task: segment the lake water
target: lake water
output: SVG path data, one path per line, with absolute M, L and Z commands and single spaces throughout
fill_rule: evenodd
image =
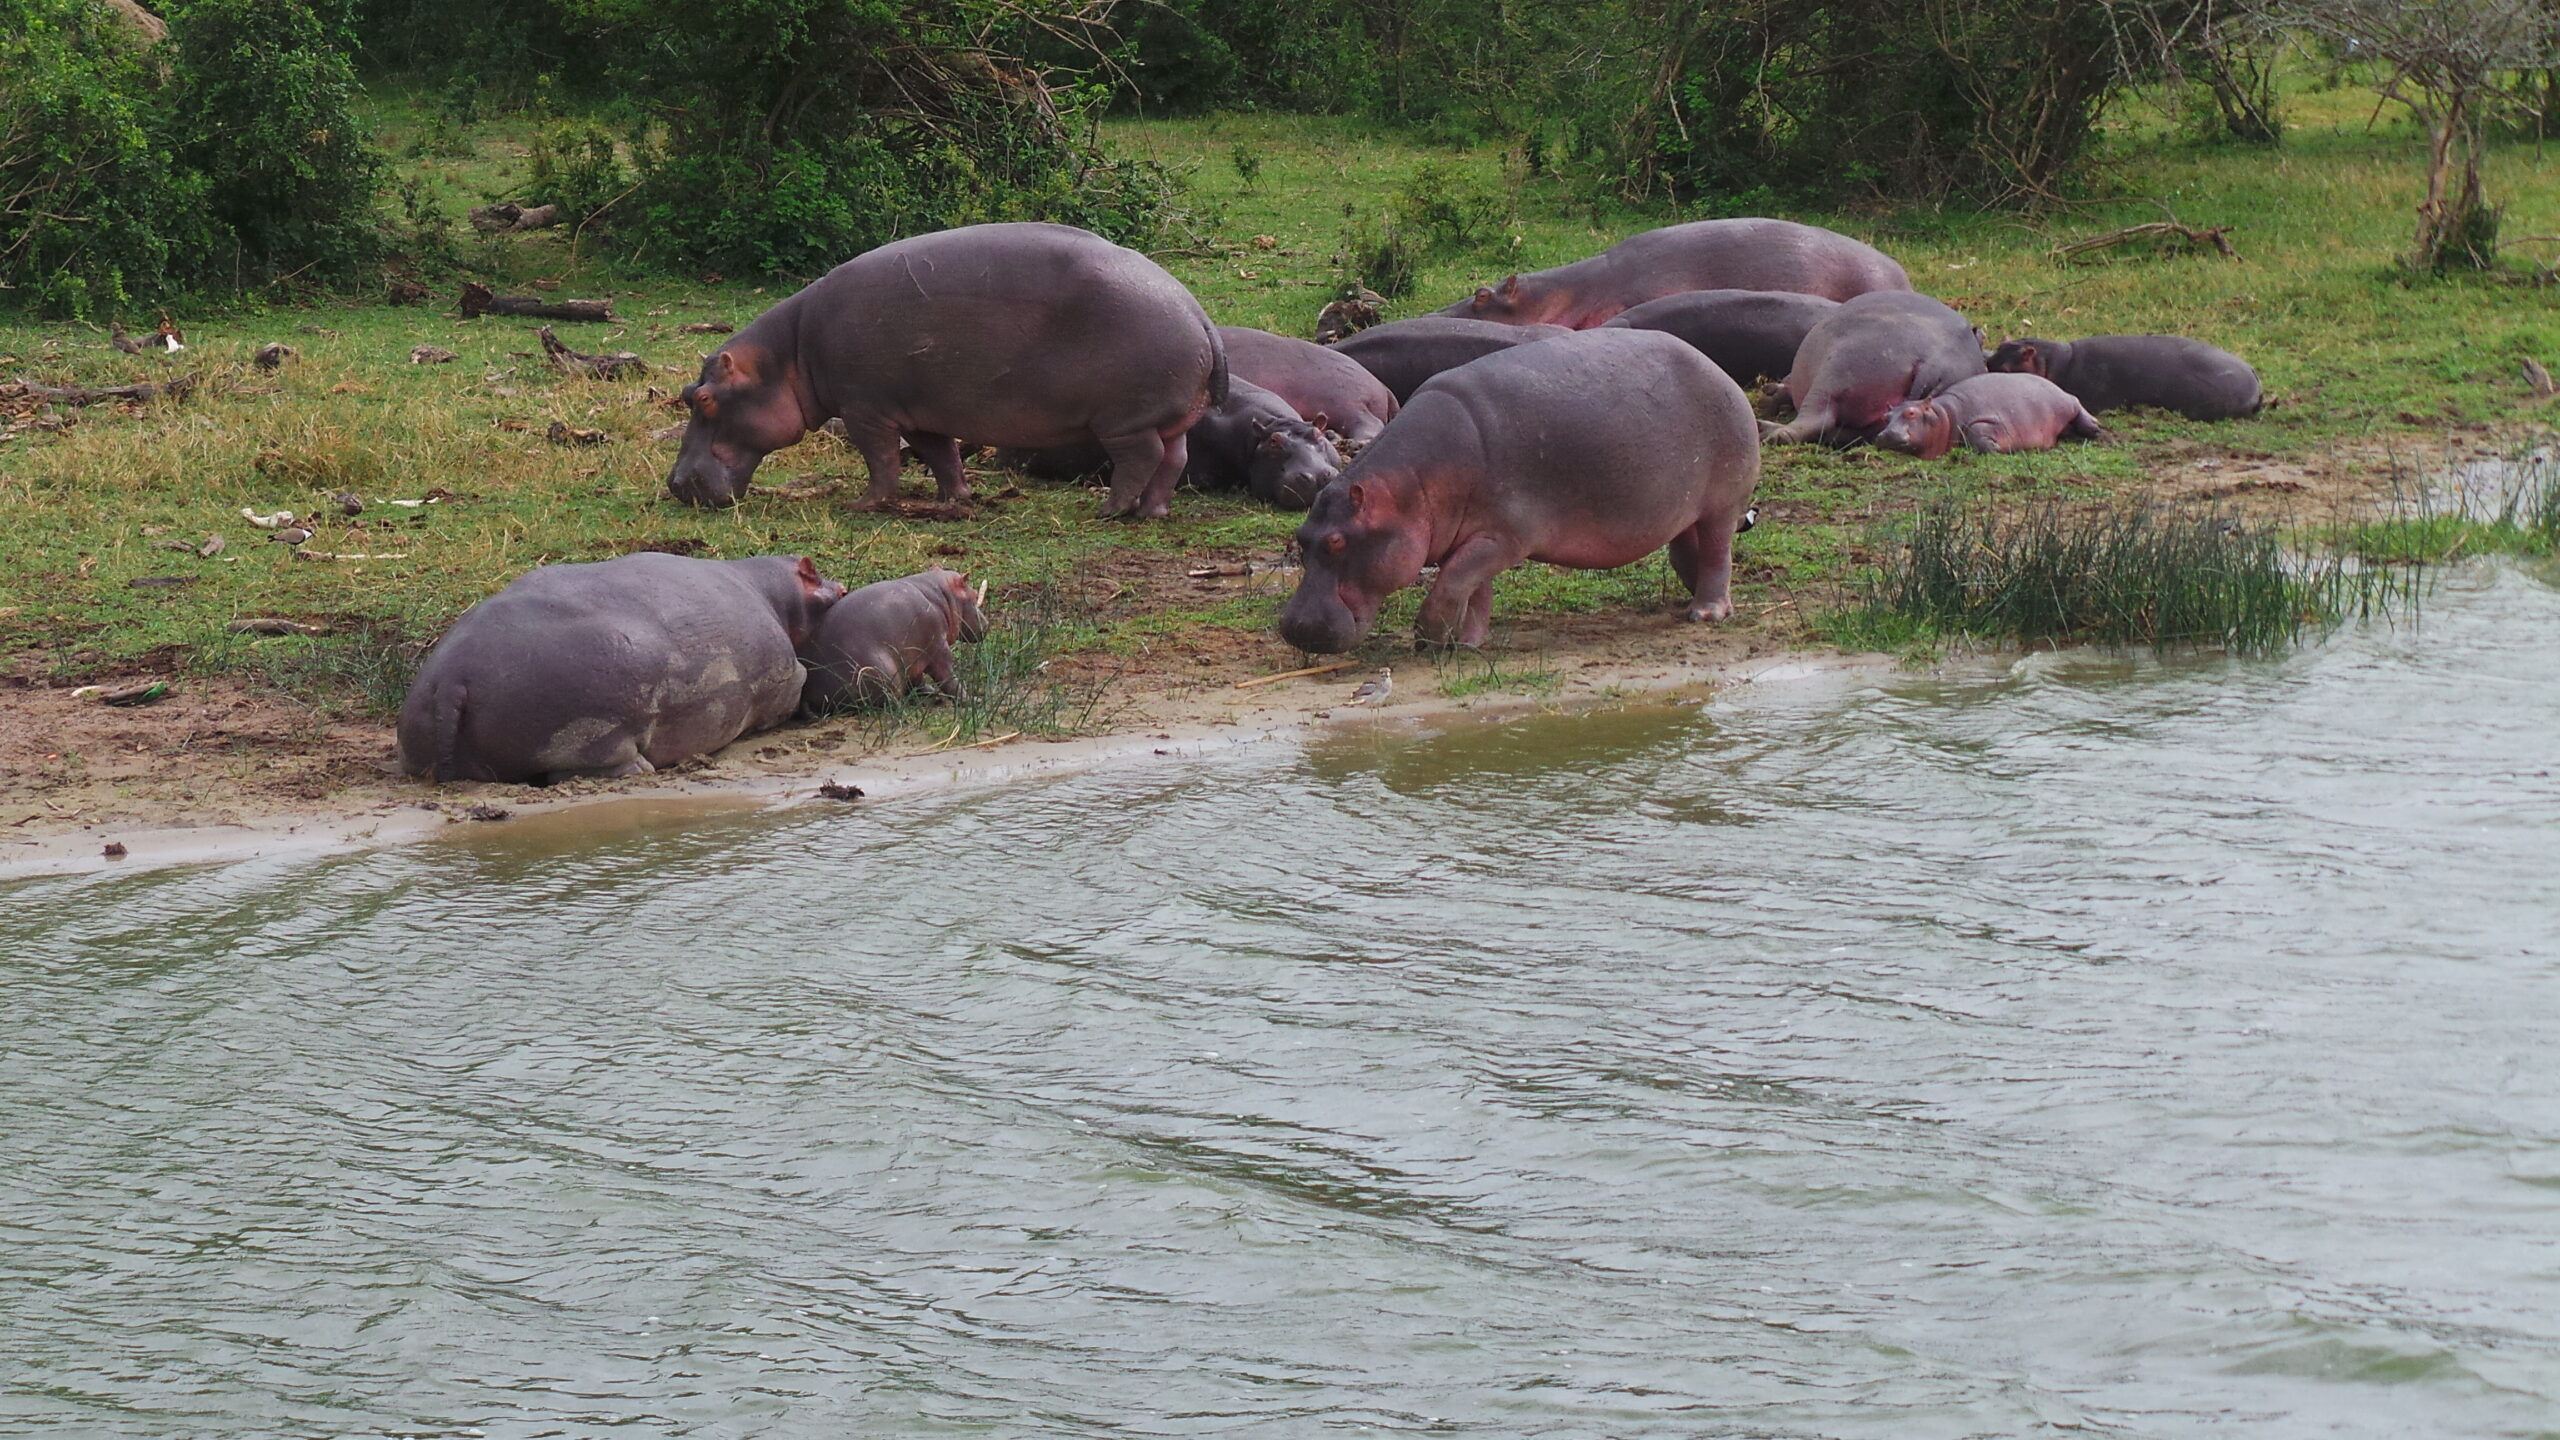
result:
M 2500 565 L 2447 579 L 2416 628 L 2365 628 L 2280 662 L 2044 656 L 1939 675 L 1771 687 L 1699 707 L 1551 717 L 1425 735 L 1390 723 L 1300 749 L 569 841 L 499 825 L 371 854 L 15 883 L 0 896 L 0 1433 L 57 1436 L 1848 1436 L 2554 1436 L 2560 1427 L 2560 599 L 2551 573 Z

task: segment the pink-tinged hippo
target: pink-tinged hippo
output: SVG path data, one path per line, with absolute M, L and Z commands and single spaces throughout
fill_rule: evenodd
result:
M 1439 567 L 1416 624 L 1421 642 L 1480 644 L 1488 631 L 1493 578 L 1526 560 L 1584 569 L 1615 568 L 1668 545 L 1673 567 L 1693 595 L 1685 614 L 1694 621 L 1728 616 L 1732 539 L 1745 523 L 1761 460 L 1751 409 L 1734 382 L 1687 345 L 1658 331 L 1594 330 L 1498 353 L 1433 379 L 1319 497 L 1297 536 L 1305 571 L 1278 624 L 1281 636 L 1310 653 L 1346 652 L 1366 637 L 1386 596 L 1418 582 L 1426 566 Z
M 1083 230 L 1043 222 L 969 226 L 900 240 L 852 259 L 758 317 L 705 362 L 699 379 L 682 393 L 693 417 L 667 484 L 677 498 L 696 505 L 729 505 L 742 498 L 760 458 L 835 418 L 866 459 L 870 483 L 864 504 L 877 507 L 896 495 L 901 441 L 929 467 L 946 502 L 968 494 L 955 435 L 986 445 L 1043 448 L 1098 443 L 1116 462 L 1107 515 L 1163 516 L 1186 459 L 1185 434 L 1201 413 L 1227 393 L 1226 359 L 1216 329 L 1188 290 L 1153 261 Z
M 1586 260 L 1529 274 L 1515 274 L 1437 313 L 1444 315 L 1515 324 L 1550 323 L 1577 329 L 1594 328 L 1635 305 L 1686 290 L 1728 289 L 1799 292 L 1842 301 L 1873 291 L 1907 291 L 1911 287 L 1902 266 L 1875 248 L 1833 231 L 1775 219 L 1741 218 L 1690 222 L 1639 233 Z
M 1233 377 L 1258 385 L 1281 397 L 1301 418 L 1331 431 L 1356 445 L 1370 441 L 1393 417 L 1398 407 L 1397 397 L 1358 362 L 1328 346 L 1245 327 L 1220 326 Z
M 804 675 L 796 653 L 844 588 L 821 578 L 809 558 L 773 556 L 727 562 L 642 552 L 603 562 L 545 566 L 529 572 L 462 615 L 429 652 L 411 684 L 396 732 L 404 771 L 428 779 L 544 783 L 582 776 L 619 777 L 663 768 L 789 719 L 799 707 Z
M 1607 321 L 1603 328 L 1640 328 L 1672 334 L 1698 350 L 1746 389 L 1765 379 L 1784 379 L 1792 370 L 1797 353 L 1811 330 L 1840 306 L 1838 301 L 1796 292 L 1718 289 L 1683 292 L 1636 305 Z
M 2256 415 L 2264 404 L 2260 382 L 2251 366 L 2237 356 L 2202 341 L 2174 335 L 2117 335 L 2078 340 L 2014 339 L 2002 342 L 1988 363 L 1993 371 L 2041 375 L 2077 398 L 2091 413 L 2148 405 L 2196 420 L 2211 421 Z
M 1990 373 L 1964 379 L 1933 396 L 1910 399 L 1893 409 L 1874 438 L 1875 445 L 1932 460 L 1945 455 L 1959 443 L 1977 452 L 2003 454 L 2054 448 L 2062 437 L 2097 438 L 2105 432 L 2078 400 L 2043 377 L 2029 374 Z
M 928 681 L 940 695 L 956 701 L 965 698 L 953 668 L 953 645 L 983 640 L 988 628 L 983 610 L 984 584 L 973 592 L 963 574 L 935 567 L 918 574 L 868 585 L 851 592 L 831 607 L 800 651 L 809 673 L 801 697 L 802 713 L 817 716 L 839 709 L 883 704 Z
M 1333 352 L 1350 358 L 1375 377 L 1401 405 L 1434 376 L 1500 351 L 1574 333 L 1565 327 L 1539 324 L 1509 324 L 1432 315 L 1373 326 L 1332 346 Z
M 1963 316 L 1933 298 L 1907 291 L 1880 291 L 1848 300 L 1807 334 L 1785 385 L 1797 413 L 1788 425 L 1761 424 L 1764 444 L 1813 442 L 1852 444 L 1872 437 L 1890 411 L 1905 400 L 1931 396 L 1964 379 L 1986 373 L 1980 335 Z

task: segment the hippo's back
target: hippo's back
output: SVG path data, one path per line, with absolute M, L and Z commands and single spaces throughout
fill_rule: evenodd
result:
M 1912 287 L 1903 268 L 1885 253 L 1851 237 L 1822 228 L 1776 219 L 1753 217 L 1689 222 L 1642 232 L 1603 252 L 1613 272 L 1651 292 L 1631 299 L 1649 299 L 1686 290 L 1721 289 L 1799 292 L 1842 301 L 1873 291 L 1907 291 Z
M 1907 290 L 1870 292 L 1845 301 L 1808 331 L 1789 374 L 1788 385 L 1798 404 L 1837 367 L 1908 371 L 1912 365 L 1937 361 L 1933 369 L 1953 368 L 1944 383 L 1984 371 L 1978 336 L 1965 316 L 1930 296 Z M 1932 389 L 1912 389 L 1912 396 L 1936 392 Z M 1969 368 L 1962 363 L 1968 354 L 1972 362 Z
M 1333 350 L 1354 360 L 1378 379 L 1402 405 L 1432 377 L 1498 352 L 1578 333 L 1560 325 L 1514 324 L 1435 314 L 1373 326 L 1334 345 Z
M 1354 440 L 1365 440 L 1396 413 L 1398 398 L 1364 366 L 1340 349 L 1246 327 L 1220 326 L 1218 331 L 1225 345 L 1233 378 L 1263 387 L 1282 397 L 1303 417 L 1311 420 L 1322 412 L 1335 430 Z
M 2236 355 L 2202 341 L 2175 335 L 2121 335 L 2092 337 L 2070 343 L 2069 361 L 2052 377 L 2093 412 L 2139 406 L 2156 406 L 2199 421 L 2239 418 L 2256 414 L 2263 404 L 2261 384 L 2252 367 Z
M 1741 385 L 1788 375 L 1806 336 L 1842 302 L 1799 292 L 1727 289 L 1682 292 L 1652 300 L 1623 312 L 1601 327 L 1655 330 L 1675 336 L 1694 347 Z

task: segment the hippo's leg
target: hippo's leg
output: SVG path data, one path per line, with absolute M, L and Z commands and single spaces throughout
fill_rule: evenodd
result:
M 1138 513 L 1141 518 L 1166 518 L 1170 513 L 1171 498 L 1188 465 L 1188 432 L 1174 436 L 1165 443 L 1165 456 L 1147 485 Z
M 597 766 L 554 770 L 541 777 L 540 784 L 549 785 L 576 778 L 618 779 L 636 775 L 655 773 L 658 768 L 634 748 L 631 754 L 618 762 Z
M 2008 453 L 2001 422 L 1991 417 L 1970 421 L 1962 429 L 1961 433 L 1967 447 L 1979 453 L 1994 454 Z
M 1133 514 L 1139 510 L 1142 498 L 1167 460 L 1170 448 L 1158 433 L 1151 429 L 1130 434 L 1102 438 L 1101 442 L 1111 461 L 1110 493 L 1103 512 L 1106 518 Z M 1173 465 L 1176 476 L 1188 458 L 1187 445 Z
M 2067 427 L 2065 433 L 2078 438 L 2094 440 L 2105 437 L 2107 432 L 2089 411 L 2084 407 L 2079 409 Z
M 1426 644 L 1481 645 L 1488 631 L 1492 579 L 1520 562 L 1526 557 L 1516 541 L 1483 535 L 1462 542 L 1444 561 L 1421 606 L 1416 623 L 1417 641 Z
M 848 438 L 864 457 L 868 474 L 868 485 L 865 496 L 855 507 L 862 509 L 879 509 L 895 500 L 899 487 L 901 438 L 894 429 L 867 426 L 857 429 L 848 424 Z
M 966 702 L 965 689 L 957 679 L 954 666 L 954 656 L 948 646 L 938 645 L 926 658 L 925 672 L 934 689 L 952 703 L 959 704 Z
M 1692 621 L 1726 620 L 1733 612 L 1729 594 L 1734 525 L 1719 517 L 1702 520 L 1670 541 L 1667 550 L 1675 572 L 1693 596 L 1683 616 Z
M 937 479 L 939 501 L 955 503 L 969 499 L 970 489 L 962 464 L 957 441 L 952 437 L 927 433 L 915 433 L 906 437 L 906 443 Z
M 1815 394 L 1799 407 L 1793 420 L 1783 426 L 1769 421 L 1758 422 L 1763 445 L 1813 443 L 1834 427 L 1837 412 L 1835 398 L 1826 394 Z

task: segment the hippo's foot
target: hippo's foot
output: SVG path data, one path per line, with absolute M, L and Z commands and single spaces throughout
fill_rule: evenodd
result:
M 1693 622 L 1723 621 L 1730 618 L 1734 608 L 1729 597 L 1696 600 L 1683 610 L 1683 619 Z

